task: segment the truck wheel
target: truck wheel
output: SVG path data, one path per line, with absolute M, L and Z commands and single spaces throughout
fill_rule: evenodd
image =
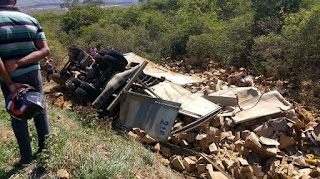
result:
M 77 60 L 80 61 L 85 57 L 85 52 L 81 51 L 80 51 L 77 57 Z
M 75 92 L 76 88 L 75 84 L 71 83 L 68 83 L 66 86 L 67 89 L 73 92 Z
M 87 74 L 86 81 L 90 82 L 99 76 L 99 72 L 97 68 L 95 67 L 93 67 L 93 68 L 89 70 Z
M 94 60 L 95 58 L 95 60 L 97 64 L 101 64 L 102 65 L 103 64 L 102 55 L 98 54 L 96 54 Z
M 128 65 L 128 62 L 123 55 L 116 51 L 112 49 L 109 49 L 108 51 L 108 55 L 109 55 L 115 58 L 120 61 L 121 65 L 125 67 Z
M 104 49 L 100 49 L 102 50 L 99 50 L 98 54 L 100 54 L 102 56 L 106 55 L 107 53 L 108 55 L 108 50 Z
M 74 85 L 75 84 L 76 87 L 79 87 L 82 81 L 76 78 L 72 78 L 71 81 Z
M 125 66 L 123 66 L 123 64 L 117 59 L 109 55 L 105 55 L 103 58 L 104 61 L 107 62 L 108 66 L 115 70 L 115 71 L 119 71 L 121 72 L 125 70 Z
M 93 97 L 97 97 L 99 95 L 99 91 L 94 87 L 90 84 L 85 82 L 82 82 L 80 86 L 80 88 L 82 88 L 84 90 Z
M 78 97 L 86 101 L 87 102 L 91 101 L 92 99 L 91 100 L 87 92 L 81 88 L 80 87 L 76 89 L 75 92 Z

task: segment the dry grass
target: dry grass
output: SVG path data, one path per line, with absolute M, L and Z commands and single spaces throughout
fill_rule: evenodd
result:
M 116 132 L 109 128 L 103 128 L 95 122 L 83 119 L 83 116 L 71 111 L 57 109 L 56 107 L 49 105 L 49 114 L 51 133 L 48 140 L 47 149 L 38 158 L 36 164 L 24 169 L 17 169 L 12 167 L 13 162 L 18 156 L 18 147 L 11 131 L 10 123 L 7 119 L 9 118 L 5 111 L 4 106 L 0 106 L 0 113 L 1 117 L 0 126 L 0 137 L 5 136 L 0 146 L 0 178 L 57 178 L 56 173 L 59 169 L 65 169 L 71 174 L 72 178 L 134 178 L 138 177 L 143 178 L 176 178 L 176 176 L 169 168 L 162 166 L 155 158 L 153 153 L 145 148 L 138 142 L 126 139 L 116 134 Z M 32 120 L 30 123 L 30 132 L 34 152 L 37 147 L 36 131 Z M 89 114 L 91 116 L 96 114 Z

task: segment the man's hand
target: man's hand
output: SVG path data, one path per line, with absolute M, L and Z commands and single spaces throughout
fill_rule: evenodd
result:
M 30 85 L 19 83 L 12 83 L 8 85 L 8 87 L 10 91 L 11 92 L 12 92 L 19 88 L 23 87 L 27 87 Z
M 5 61 L 4 60 L 4 65 L 8 73 L 10 73 L 14 71 L 19 67 L 17 61 L 9 60 Z

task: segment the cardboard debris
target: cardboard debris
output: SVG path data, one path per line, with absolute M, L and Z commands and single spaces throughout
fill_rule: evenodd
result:
M 190 91 L 176 84 L 166 81 L 163 82 L 158 84 L 150 88 L 152 89 L 154 93 L 161 97 L 162 99 L 175 102 L 181 104 L 180 113 L 192 117 L 199 118 L 206 115 L 220 107 L 217 104 L 213 103 L 202 97 L 197 94 L 194 94 Z
M 182 128 L 183 124 L 182 122 L 178 122 L 174 124 L 173 129 L 174 130 L 176 130 Z
M 141 140 L 142 143 L 151 144 L 157 143 L 157 141 L 148 135 L 145 135 Z
M 225 90 L 217 91 L 217 92 L 202 96 L 205 98 L 214 103 L 221 104 L 219 105 L 226 106 L 237 106 L 239 103 L 244 102 L 250 99 L 261 95 L 257 88 L 249 87 L 239 87 L 235 88 L 230 88 Z
M 185 167 L 188 172 L 194 172 L 198 169 L 196 167 L 196 163 L 194 161 L 187 157 L 186 157 L 183 159 L 183 163 Z
M 210 179 L 228 179 L 228 177 L 226 177 L 223 173 L 216 171 L 213 170 L 213 168 L 212 164 L 208 164 L 206 167 L 207 171 L 207 178 Z
M 177 156 L 175 157 L 174 157 L 171 163 L 174 169 L 176 169 L 178 171 L 184 171 L 186 169 L 182 161 L 182 160 L 181 156 Z
M 151 149 L 156 153 L 158 153 L 160 151 L 161 147 L 159 143 L 158 143 Z
M 135 134 L 131 131 L 129 131 L 128 134 L 128 136 L 135 140 L 138 140 L 139 138 L 140 137 L 136 134 Z
M 161 147 L 161 149 L 160 150 L 163 156 L 168 158 L 172 156 L 171 150 L 170 149 L 165 147 Z
M 184 140 L 189 143 L 193 143 L 195 140 L 196 134 L 194 133 L 181 133 L 179 136 L 180 140 Z
M 277 154 L 278 150 L 277 145 L 273 145 L 276 144 L 280 144 L 270 139 L 267 139 L 263 138 L 263 144 L 256 134 L 252 132 L 247 138 L 245 142 L 245 147 L 246 147 L 262 155 L 265 155 L 274 156 Z M 271 145 L 272 146 L 264 145 L 267 144 Z
M 136 134 L 141 138 L 145 136 L 145 132 L 143 131 L 139 128 L 134 128 L 133 127 L 132 132 Z
M 257 135 L 267 137 L 273 137 L 271 136 L 275 134 L 274 133 L 278 131 L 279 132 L 283 132 L 288 130 L 287 119 L 285 118 L 277 118 L 275 119 L 269 120 L 261 125 L 255 128 L 254 131 Z
M 264 137 L 260 137 L 259 139 L 261 144 L 268 146 L 278 146 L 281 144 L 277 141 L 269 138 Z
M 285 100 L 279 92 L 275 91 L 267 93 L 266 93 L 261 96 L 258 96 L 253 98 L 246 101 L 241 102 L 240 105 L 243 110 L 239 112 L 236 113 L 232 118 L 236 124 L 237 124 L 245 122 L 262 117 L 277 114 L 290 109 L 292 108 L 292 106 L 289 102 Z
M 179 145 L 180 141 L 179 137 L 177 136 L 172 136 L 168 138 L 168 141 L 173 144 L 178 145 Z
M 198 173 L 201 174 L 206 172 L 206 165 L 208 164 L 198 164 L 197 167 Z
M 209 150 L 210 154 L 217 154 L 219 150 L 218 146 L 214 143 L 213 143 L 209 146 Z
M 236 106 L 238 101 L 237 102 L 237 97 L 232 90 L 226 89 L 228 90 L 222 90 L 208 95 L 204 95 L 203 97 L 214 103 L 221 104 L 219 105 L 226 106 Z

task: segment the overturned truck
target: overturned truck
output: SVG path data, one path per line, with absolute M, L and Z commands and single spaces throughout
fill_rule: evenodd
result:
M 134 75 L 138 68 L 137 64 L 130 64 L 132 65 L 130 69 L 125 67 L 129 64 L 123 55 L 112 49 L 105 50 L 105 49 L 100 50 L 98 54 L 93 58 L 88 54 L 82 50 L 76 47 L 72 47 L 69 51 L 69 60 L 60 72 L 52 75 L 54 81 L 62 85 L 65 85 L 66 88 L 77 95 L 81 99 L 87 102 L 93 103 L 97 109 L 103 109 L 107 105 L 109 97 L 122 85 L 126 82 L 127 79 Z
M 132 53 L 125 54 L 123 55 L 112 49 L 105 50 L 105 49 L 100 50 L 94 58 L 79 48 L 74 47 L 69 49 L 69 60 L 61 71 L 53 75 L 53 80 L 62 85 L 63 85 L 81 99 L 92 104 L 93 107 L 101 111 L 106 115 L 120 114 L 119 119 L 127 128 L 138 127 L 146 131 L 150 136 L 161 141 L 165 141 L 168 137 L 178 113 L 196 119 L 204 117 L 208 118 L 208 114 L 215 115 L 221 108 L 221 107 L 198 95 L 194 94 L 182 87 L 183 85 L 201 82 L 201 79 L 195 77 L 187 76 L 171 72 L 155 64 Z M 121 107 L 119 108 L 121 102 Z

